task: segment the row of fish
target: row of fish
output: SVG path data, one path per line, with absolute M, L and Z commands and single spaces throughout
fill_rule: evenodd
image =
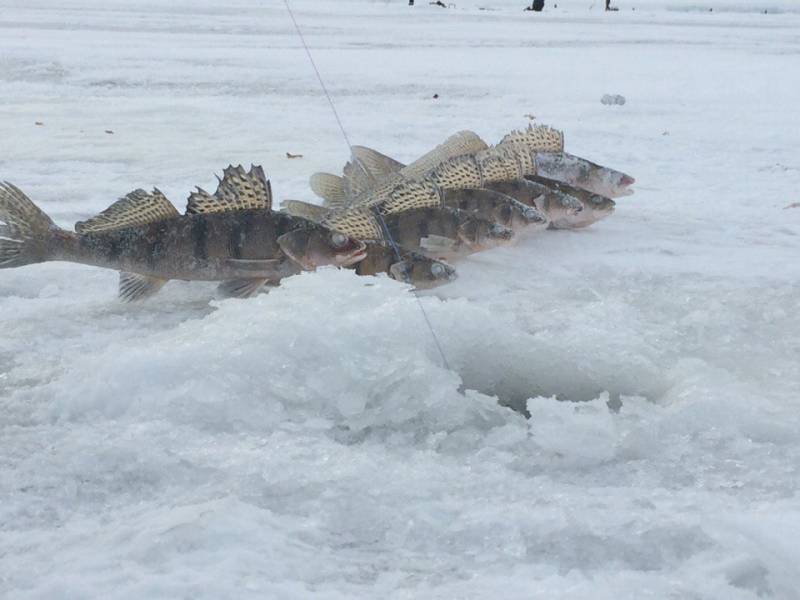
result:
M 456 270 L 449 264 L 471 253 L 512 242 L 521 235 L 542 230 L 584 227 L 614 212 L 614 197 L 630 194 L 631 176 L 563 152 L 563 133 L 541 125 L 510 133 L 492 147 L 473 132 L 460 132 L 407 166 L 373 149 L 355 145 L 341 176 L 318 172 L 311 177 L 310 188 L 324 200 L 322 206 L 295 200 L 284 201 L 282 211 L 273 210 L 271 186 L 261 167 L 227 167 L 213 195 L 200 188 L 190 194 L 184 215 L 159 191 L 134 190 L 95 217 L 75 224 L 74 232 L 61 229 L 20 190 L 8 182 L 0 184 L 0 269 L 48 261 L 66 261 L 120 270 L 120 298 L 125 301 L 141 300 L 155 294 L 169 279 L 219 281 L 223 296 L 251 297 L 266 285 L 277 285 L 283 277 L 328 265 L 355 269 L 360 275 L 385 274 L 423 289 L 453 280 Z

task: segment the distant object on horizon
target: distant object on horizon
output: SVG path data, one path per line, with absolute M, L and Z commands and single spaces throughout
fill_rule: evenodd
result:
M 541 12 L 544 7 L 544 0 L 533 0 L 530 6 L 523 9 L 526 11 L 530 11 Z
M 627 99 L 623 96 L 618 94 L 604 94 L 601 99 L 601 103 L 605 105 L 625 105 Z

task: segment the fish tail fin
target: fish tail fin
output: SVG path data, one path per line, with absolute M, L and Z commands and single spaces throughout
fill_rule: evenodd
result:
M 0 182 L 0 269 L 17 267 L 47 261 L 50 257 L 50 249 L 56 241 L 60 230 L 48 216 L 40 209 L 21 191 L 15 186 L 7 182 Z

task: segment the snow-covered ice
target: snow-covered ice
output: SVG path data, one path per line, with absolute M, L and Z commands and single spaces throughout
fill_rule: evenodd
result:
M 409 161 L 459 129 L 474 129 L 490 142 L 535 118 L 565 130 L 568 151 L 634 174 L 636 194 L 619 200 L 616 215 L 582 232 L 551 231 L 461 262 L 456 283 L 420 296 L 450 363 L 443 367 L 414 296 L 400 283 L 331 270 L 289 278 L 281 288 L 251 301 L 215 301 L 210 284 L 171 283 L 152 301 L 131 307 L 117 303 L 115 273 L 58 262 L 0 272 L 0 597 L 12 599 L 304 598 L 711 599 L 800 599 L 800 208 L 800 158 L 800 7 L 792 0 L 617 0 L 620 13 L 603 13 L 600 2 L 549 1 L 544 13 L 522 13 L 523 2 L 464 0 L 451 9 L 395 2 L 292 0 L 295 11 L 351 139 Z M 194 185 L 213 187 L 213 174 L 231 162 L 264 164 L 278 198 L 313 199 L 305 180 L 316 170 L 339 171 L 348 152 L 281 1 L 5 0 L 0 5 L 0 176 L 23 188 L 64 227 L 92 215 L 132 188 L 157 186 L 179 205 Z M 624 95 L 628 103 L 609 109 L 597 100 L 608 92 Z

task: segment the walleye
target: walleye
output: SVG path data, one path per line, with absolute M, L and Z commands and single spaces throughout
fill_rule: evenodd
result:
M 534 205 L 527 205 L 499 192 L 486 189 L 459 189 L 457 190 L 442 190 L 440 198 L 440 207 L 457 209 L 471 213 L 481 219 L 499 224 L 515 232 L 544 230 L 550 221 L 546 215 Z M 282 201 L 282 207 L 290 214 L 319 222 L 335 217 L 337 213 L 334 209 L 295 200 Z
M 633 190 L 628 187 L 636 182 L 632 176 L 567 153 L 541 153 L 536 156 L 536 172 L 529 175 L 536 175 L 568 184 L 608 198 L 614 198 L 633 194 Z
M 386 273 L 394 279 L 403 282 L 413 285 L 415 289 L 429 289 L 454 280 L 457 276 L 454 268 L 445 262 L 430 258 L 418 253 L 399 248 L 400 261 L 394 249 L 385 243 L 371 242 L 367 244 L 367 257 L 352 267 L 358 275 L 366 276 Z
M 230 166 L 225 171 L 213 196 L 199 188 L 190 195 L 185 216 L 180 214 L 160 191 L 135 190 L 92 219 L 77 223 L 74 233 L 61 229 L 22 192 L 11 183 L 0 184 L 0 220 L 6 224 L 0 228 L 0 269 L 48 261 L 65 261 L 120 270 L 120 298 L 124 301 L 140 300 L 154 294 L 170 279 L 222 281 L 221 291 L 243 297 L 255 294 L 264 283 L 277 281 L 300 268 L 310 270 L 323 265 L 350 266 L 365 258 L 365 243 L 307 220 L 271 211 L 271 186 L 260 167 L 251 167 L 249 172 Z
M 542 185 L 549 189 L 579 200 L 584 208 L 576 214 L 565 218 L 570 228 L 582 228 L 590 225 L 612 214 L 615 208 L 615 203 L 612 199 L 572 186 L 537 176 L 529 176 L 525 179 L 534 184 Z
M 526 178 L 512 181 L 491 183 L 487 184 L 487 188 L 511 197 L 528 206 L 534 206 L 548 216 L 550 229 L 569 229 L 584 209 L 583 203 L 575 197 L 537 182 L 531 181 Z
M 297 200 L 286 200 L 281 205 L 291 214 L 320 222 L 331 228 L 368 243 L 367 252 L 372 248 L 370 242 L 379 242 L 385 245 L 394 242 L 400 249 L 418 251 L 429 258 L 456 259 L 472 253 L 509 243 L 514 237 L 514 230 L 484 218 L 472 211 L 445 207 L 414 208 L 406 211 L 384 215 L 380 215 L 367 208 L 345 210 L 341 212 Z M 536 219 L 540 218 L 537 210 Z

